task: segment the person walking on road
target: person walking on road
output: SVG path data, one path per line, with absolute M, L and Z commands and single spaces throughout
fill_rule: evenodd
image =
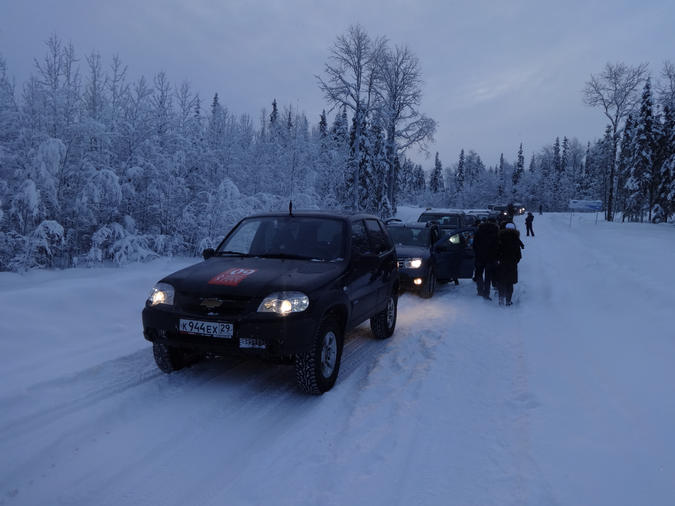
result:
M 531 236 L 530 235 L 534 237 L 533 227 L 533 223 L 534 215 L 530 212 L 529 211 L 525 221 L 527 233 L 527 236 Z
M 521 250 L 522 242 L 518 231 L 513 223 L 508 223 L 505 228 L 499 232 L 498 239 L 498 279 L 499 305 L 511 305 L 514 286 L 518 281 L 518 263 L 522 257 Z
M 479 225 L 474 237 L 473 248 L 475 256 L 475 274 L 474 278 L 477 285 L 477 294 L 490 301 L 490 289 L 496 273 L 498 240 L 499 228 L 494 218 L 490 218 Z

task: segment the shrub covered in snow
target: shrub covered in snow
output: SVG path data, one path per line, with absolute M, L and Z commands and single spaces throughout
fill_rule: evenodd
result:
M 87 261 L 94 262 L 111 261 L 119 266 L 130 262 L 148 261 L 159 256 L 150 247 L 150 242 L 148 237 L 131 234 L 121 225 L 117 223 L 111 223 L 102 227 L 93 234 L 91 242 L 92 245 L 87 256 Z

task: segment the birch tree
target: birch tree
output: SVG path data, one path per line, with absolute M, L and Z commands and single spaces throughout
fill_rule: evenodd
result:
M 591 76 L 584 89 L 584 101 L 587 105 L 600 108 L 610 123 L 612 134 L 612 154 L 607 185 L 608 189 L 606 211 L 606 217 L 607 221 L 613 221 L 614 207 L 614 191 L 616 164 L 616 154 L 623 123 L 627 117 L 635 108 L 640 99 L 638 93 L 647 76 L 647 64 L 640 64 L 636 66 L 628 66 L 622 63 L 611 64 L 607 63 L 600 74 Z
M 378 99 L 378 114 L 383 122 L 386 133 L 386 156 L 388 167 L 387 183 L 389 200 L 395 208 L 396 178 L 394 171 L 396 157 L 402 157 L 407 149 L 415 145 L 420 145 L 424 148 L 428 141 L 432 141 L 436 126 L 435 121 L 420 113 L 419 108 L 421 103 L 423 82 L 418 58 L 405 46 L 397 46 L 392 49 L 385 49 L 380 58 L 376 60 L 377 70 L 377 85 L 375 89 Z
M 339 36 L 331 49 L 329 59 L 324 68 L 325 77 L 317 76 L 319 86 L 333 109 L 342 106 L 352 111 L 354 119 L 354 134 L 352 162 L 350 168 L 352 172 L 351 179 L 354 183 L 351 196 L 351 207 L 358 210 L 360 199 L 360 191 L 359 187 L 362 153 L 361 155 L 362 137 L 367 134 L 363 130 L 363 125 L 371 113 L 375 104 L 375 92 L 377 64 L 383 54 L 387 41 L 383 38 L 372 39 L 360 25 L 352 25 L 345 34 Z

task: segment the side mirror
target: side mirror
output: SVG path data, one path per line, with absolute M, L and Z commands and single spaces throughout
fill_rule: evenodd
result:
M 214 256 L 215 254 L 215 250 L 212 248 L 207 248 L 203 250 L 202 255 L 204 259 L 205 260 L 206 260 Z

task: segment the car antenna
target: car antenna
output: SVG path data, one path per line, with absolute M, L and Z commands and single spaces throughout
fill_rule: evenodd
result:
M 293 200 L 289 201 L 289 216 L 293 216 L 292 211 L 293 206 L 292 201 Z

